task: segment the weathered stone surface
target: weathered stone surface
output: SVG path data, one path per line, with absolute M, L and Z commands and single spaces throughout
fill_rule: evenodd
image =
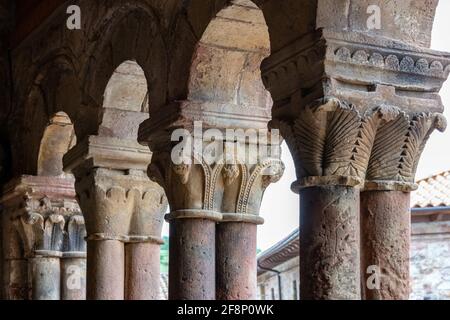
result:
M 362 282 L 364 299 L 371 300 L 408 300 L 410 293 L 409 277 L 411 221 L 410 214 L 410 194 L 399 191 L 366 191 L 361 194 L 361 203 L 362 267 L 361 272 L 364 276 Z
M 32 291 L 32 300 L 60 300 L 61 296 L 61 291 L 60 282 L 61 274 L 60 257 L 42 257 L 38 257 L 32 258 L 29 262 L 29 268 Z
M 143 242 L 141 243 L 130 243 L 125 245 L 125 300 L 158 300 L 160 296 L 160 243 Z
M 118 240 L 105 240 L 101 241 L 88 241 L 87 248 L 87 300 L 124 300 L 125 274 L 125 256 L 124 243 Z
M 23 176 L 19 179 L 11 181 L 7 186 L 2 196 L 1 202 L 4 207 L 2 228 L 5 236 L 3 240 L 3 249 L 6 256 L 4 266 L 10 274 L 4 277 L 4 294 L 7 299 L 14 299 L 57 300 L 65 299 L 61 274 L 63 273 L 61 262 L 62 257 L 75 251 L 81 256 L 81 260 L 85 262 L 84 227 L 84 221 L 76 201 L 72 178 L 68 178 Z M 85 293 L 84 288 L 80 288 L 78 299 L 84 299 Z M 85 272 L 84 265 L 80 262 L 80 273 Z
M 61 264 L 61 300 L 86 300 L 86 253 L 84 252 L 81 254 L 68 254 L 64 255 L 60 262 Z
M 420 223 L 413 224 L 412 228 L 411 247 L 411 286 L 412 290 L 411 299 L 424 300 L 448 300 L 450 297 L 450 288 L 449 284 L 450 276 L 450 252 L 449 241 L 450 223 L 447 221 L 436 221 L 432 222 Z
M 75 30 L 66 29 L 67 7 L 60 2 L 36 4 L 36 10 L 25 10 L 19 5 L 16 19 L 0 4 L 0 50 L 9 47 L 3 39 L 13 38 L 11 58 L 0 52 L 0 86 L 0 104 L 5 107 L 0 119 L 2 166 L 9 169 L 8 176 L 35 175 L 62 176 L 62 155 L 77 142 L 65 158 L 64 168 L 75 173 L 77 194 L 84 215 L 89 242 L 87 284 L 90 298 L 135 299 L 155 296 L 153 277 L 165 203 L 161 188 L 144 176 L 150 162 L 149 174 L 165 189 L 173 213 L 167 217 L 172 224 L 171 239 L 171 297 L 209 299 L 216 297 L 215 278 L 222 279 L 217 292 L 225 298 L 254 297 L 252 278 L 243 286 L 234 285 L 252 273 L 255 225 L 262 222 L 258 214 L 265 187 L 279 178 L 283 168 L 277 159 L 265 160 L 261 166 L 234 164 L 223 166 L 205 165 L 202 154 L 198 165 L 175 165 L 170 162 L 170 133 L 177 128 L 192 129 L 194 121 L 203 121 L 205 128 L 265 129 L 273 114 L 272 128 L 280 128 L 294 156 L 298 180 L 292 188 L 301 193 L 304 252 L 302 258 L 302 296 L 310 298 L 359 298 L 358 207 L 359 186 L 376 195 L 379 188 L 392 188 L 392 192 L 413 190 L 415 172 L 423 147 L 434 129 L 445 129 L 439 92 L 450 71 L 450 55 L 428 49 L 437 1 L 401 0 L 322 0 L 306 1 L 290 0 L 178 1 L 174 0 L 108 1 L 79 0 L 83 28 Z M 3 258 L 2 270 L 12 270 L 3 282 L 8 297 L 20 297 L 27 289 L 22 276 L 26 274 L 24 258 L 35 259 L 37 249 L 46 258 L 53 252 L 63 252 L 63 260 L 84 251 L 80 238 L 87 232 L 62 211 L 66 206 L 33 194 L 33 211 L 23 211 L 16 196 L 2 200 L 9 208 L 2 220 Z M 251 243 L 244 268 L 232 278 L 226 270 L 215 271 L 216 237 Z M 226 242 L 220 242 L 218 260 L 240 260 L 239 254 Z M 369 28 L 368 19 L 379 9 L 381 28 Z M 71 293 L 62 288 L 62 296 L 80 298 L 83 290 Z M 36 295 L 48 297 L 44 280 Z M 260 174 L 274 164 L 275 175 Z M 148 145 L 154 154 L 134 141 L 139 132 L 139 142 Z M 313 252 L 316 244 L 323 245 L 318 255 Z M 382 233 L 383 241 L 395 241 Z M 343 225 L 343 235 L 334 232 Z M 18 22 L 8 35 L 13 20 Z M 111 274 L 116 267 L 120 276 Z
M 277 273 L 273 272 L 265 272 L 258 276 L 258 300 L 298 300 L 300 299 L 300 293 L 299 264 L 299 256 L 276 267 L 276 270 L 281 273 L 281 299 L 280 299 L 278 287 L 279 286 Z
M 300 240 L 301 246 L 300 255 L 300 293 L 301 299 L 311 300 L 322 299 L 351 299 L 356 300 L 361 299 L 360 276 L 360 247 L 359 190 L 353 187 L 337 186 L 329 186 L 327 187 L 313 187 L 302 190 L 300 194 Z
M 216 300 L 215 283 L 215 221 L 204 219 L 200 219 L 177 219 L 171 222 L 170 233 L 170 250 L 169 261 L 171 261 L 169 268 L 169 299 L 174 300 Z
M 216 245 L 216 282 L 216 293 L 217 300 L 252 300 L 256 299 L 257 292 L 256 290 L 257 282 L 256 270 L 257 272 L 256 253 L 256 234 L 257 228 L 256 224 L 237 222 L 230 222 L 226 223 L 221 223 L 217 226 Z

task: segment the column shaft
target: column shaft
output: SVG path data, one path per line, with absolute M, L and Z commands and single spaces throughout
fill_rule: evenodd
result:
M 61 276 L 60 271 L 60 258 L 58 257 L 37 256 L 29 259 L 29 262 L 32 291 L 32 300 L 60 300 L 61 296 L 60 291 L 60 280 Z
M 366 191 L 361 194 L 362 259 L 363 287 L 364 298 L 370 300 L 409 299 L 409 262 L 410 240 L 410 193 L 398 191 Z M 375 284 L 379 280 L 379 286 Z M 373 274 L 378 272 L 382 274 Z
M 169 268 L 169 300 L 215 300 L 215 236 L 216 222 L 205 219 L 189 219 L 174 219 L 170 221 Z
M 5 268 L 5 273 L 3 278 L 7 287 L 5 291 L 5 297 L 9 300 L 26 300 L 29 298 L 28 275 L 28 263 L 27 259 L 12 259 L 7 261 L 8 269 Z
M 123 242 L 116 240 L 89 240 L 87 246 L 87 300 L 124 300 L 124 277 L 125 255 Z
M 216 255 L 216 278 L 217 282 L 216 295 L 218 300 L 252 300 L 256 299 L 257 281 L 257 261 L 256 254 L 257 226 L 256 224 L 237 222 L 225 222 L 217 225 L 217 229 L 216 246 L 217 250 Z
M 86 257 L 64 257 L 61 261 L 61 300 L 86 300 Z
M 360 299 L 360 274 L 359 203 L 359 188 L 340 186 L 320 186 L 303 189 L 300 193 L 300 271 L 301 299 L 311 300 L 320 299 Z
M 126 277 L 125 292 L 127 300 L 158 300 L 160 291 L 160 245 L 155 243 L 147 242 L 140 243 L 130 243 L 125 245 L 126 255 Z

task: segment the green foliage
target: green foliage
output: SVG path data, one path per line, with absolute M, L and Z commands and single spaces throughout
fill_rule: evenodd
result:
M 166 236 L 164 236 L 163 239 L 165 243 L 161 246 L 160 263 L 161 273 L 165 273 L 166 274 L 168 273 L 169 257 L 169 238 Z

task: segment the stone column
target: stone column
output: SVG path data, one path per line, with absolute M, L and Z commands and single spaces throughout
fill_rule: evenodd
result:
M 86 300 L 86 252 L 64 252 L 61 261 L 61 300 Z
M 203 157 L 199 155 L 194 158 L 184 159 L 179 164 L 175 164 L 168 151 L 154 151 L 152 163 L 148 171 L 149 177 L 163 186 L 166 191 L 172 212 L 165 217 L 170 224 L 169 269 L 169 300 L 212 300 L 216 299 L 215 272 L 215 243 L 216 223 L 222 220 L 222 215 L 219 211 L 222 191 L 216 179 L 219 175 L 220 168 L 209 166 L 202 162 Z
M 38 212 L 31 206 L 31 210 L 20 217 L 19 227 L 19 232 L 22 236 L 25 249 L 25 255 L 28 259 L 28 267 L 29 285 L 31 289 L 31 294 L 30 299 L 35 300 L 60 300 L 61 296 L 61 290 L 60 279 L 61 281 L 60 259 L 62 255 L 65 220 L 63 216 L 58 214 L 51 214 L 45 219 L 43 213 L 51 207 L 45 203 Z
M 304 187 L 300 192 L 300 284 L 301 299 L 360 299 L 360 291 L 359 284 L 360 280 L 359 267 L 360 261 L 359 248 L 360 244 L 359 219 L 359 189 L 357 189 L 357 180 L 340 183 L 336 181 L 332 185 L 320 184 L 321 180 Z
M 216 247 L 217 252 L 216 263 L 217 267 L 216 274 L 217 285 L 216 292 L 216 296 L 218 300 L 255 300 L 257 296 L 257 263 L 256 259 L 257 251 L 257 247 L 256 243 L 257 237 L 257 225 L 262 224 L 263 219 L 248 219 L 236 218 L 240 215 L 224 214 L 224 220 L 217 226 L 216 239 Z
M 34 300 L 61 300 L 61 284 L 60 286 L 61 272 L 60 259 L 62 255 L 61 252 L 54 252 L 36 251 L 34 257 L 28 259 L 29 265 L 28 263 L 30 282 L 32 290 L 31 299 Z
M 359 233 L 366 248 L 367 238 L 376 228 L 365 226 L 376 222 L 367 220 L 367 208 L 363 208 L 362 225 L 370 231 L 358 230 L 359 188 L 365 188 L 364 181 L 384 181 L 413 182 L 409 173 L 404 177 L 405 172 L 415 171 L 417 164 L 413 158 L 424 149 L 423 136 L 428 134 L 427 126 L 416 125 L 442 112 L 443 106 L 438 93 L 448 75 L 450 59 L 438 52 L 420 47 L 430 40 L 429 19 L 423 19 L 423 30 L 429 30 L 421 34 L 425 42 L 417 41 L 417 47 L 405 48 L 399 55 L 395 39 L 409 40 L 411 29 L 406 29 L 404 34 L 397 33 L 398 29 L 383 28 L 384 36 L 367 31 L 349 32 L 361 18 L 342 6 L 331 7 L 327 5 L 317 7 L 319 28 L 288 42 L 263 61 L 262 74 L 264 82 L 274 101 L 272 126 L 280 129 L 293 155 L 298 181 L 294 186 L 301 196 L 300 233 L 301 299 L 361 299 L 359 279 Z M 384 211 L 377 220 L 381 224 L 385 208 L 403 211 L 402 219 L 389 222 L 397 224 L 395 234 L 407 228 L 404 210 L 408 203 L 400 193 L 395 198 L 403 200 L 398 206 L 392 203 L 376 209 Z M 329 15 L 330 11 L 344 13 L 354 24 L 345 26 Z M 373 175 L 370 171 L 376 166 L 388 169 L 381 176 Z M 394 248 L 405 247 L 408 239 L 399 240 Z M 407 9 L 398 7 L 394 11 L 408 15 Z M 362 203 L 366 207 L 368 194 L 363 194 Z M 386 198 L 379 192 L 371 197 Z M 386 154 L 395 154 L 396 160 Z M 418 130 L 409 130 L 413 127 L 423 128 Z M 407 276 L 398 274 L 401 280 Z M 363 255 L 364 264 L 369 263 Z M 381 236 L 386 230 L 377 232 Z M 397 270 L 404 274 L 407 270 Z M 373 257 L 382 253 L 368 255 Z M 380 10 L 392 10 L 387 7 Z
M 85 242 L 86 232 L 85 225 L 83 216 L 79 215 L 71 216 L 67 224 L 65 246 L 61 261 L 61 300 L 86 300 L 86 240 Z
M 67 153 L 64 159 L 65 170 L 71 170 L 77 179 L 75 185 L 79 202 L 86 222 L 87 240 L 87 299 L 94 300 L 144 299 L 157 296 L 159 292 L 152 292 L 150 289 L 160 287 L 154 284 L 150 287 L 143 288 L 144 283 L 152 283 L 157 280 L 159 285 L 159 274 L 156 278 L 154 272 L 159 266 L 159 257 L 145 255 L 139 256 L 140 252 L 129 248 L 136 242 L 154 242 L 161 243 L 160 236 L 162 225 L 162 216 L 165 210 L 166 202 L 162 189 L 148 178 L 144 171 L 147 167 L 152 155 L 147 149 L 132 141 L 93 136 L 80 143 Z M 150 262 L 152 272 L 145 272 Z M 152 254 L 157 254 L 154 249 Z
M 124 276 L 125 276 L 124 263 L 125 256 L 124 249 L 124 242 L 117 240 L 113 240 L 109 238 L 100 238 L 88 237 L 87 242 L 87 300 L 124 300 L 124 287 L 125 283 Z
M 362 278 L 363 298 L 369 300 L 408 300 L 410 293 L 410 277 L 409 273 L 410 253 L 411 220 L 410 207 L 410 192 L 416 189 L 414 182 L 416 168 L 425 144 L 434 129 L 443 131 L 446 126 L 445 118 L 438 114 L 399 114 L 395 119 L 380 126 L 377 133 L 369 165 L 364 191 L 361 195 L 362 261 Z
M 20 209 L 10 203 L 1 202 L 4 207 L 2 211 L 2 244 L 1 248 L 3 251 L 3 264 L 2 283 L 3 299 L 10 300 L 26 300 L 28 297 L 28 262 L 24 255 L 23 251 L 22 242 L 12 218 Z
M 220 221 L 221 215 L 212 211 L 194 210 L 179 210 L 168 215 L 167 218 L 170 223 L 169 282 L 169 299 L 174 300 L 215 300 L 215 242 L 216 222 Z
M 160 246 L 163 242 L 157 239 L 144 241 L 134 242 L 126 244 L 125 249 L 126 263 L 125 261 L 126 272 L 125 287 L 126 300 L 158 300 L 160 291 Z
M 264 220 L 258 216 L 263 194 L 270 183 L 277 182 L 282 176 L 284 169 L 282 162 L 275 158 L 261 159 L 257 165 L 249 165 L 225 164 L 222 174 L 225 185 L 223 208 L 223 220 L 217 225 L 216 236 L 216 298 L 220 300 L 253 300 L 257 298 L 257 225 L 263 224 Z
M 362 255 L 362 267 L 364 300 L 408 300 L 410 291 L 409 279 L 411 219 L 410 214 L 410 192 L 384 190 L 380 188 L 362 191 L 361 200 Z
M 146 185 L 147 188 L 136 203 L 131 222 L 128 240 L 125 249 L 125 264 L 126 268 L 125 281 L 125 298 L 128 300 L 158 300 L 160 297 L 160 247 L 163 242 L 161 235 L 164 215 L 167 207 L 167 201 L 163 189 L 154 182 L 148 181 Z
M 301 299 L 361 299 L 360 280 L 360 221 L 359 217 L 360 187 L 364 179 L 375 132 L 378 124 L 386 113 L 380 108 L 363 114 L 347 103 L 336 99 L 331 99 L 315 104 L 302 107 L 297 118 L 293 123 L 285 122 L 277 123 L 291 148 L 296 166 L 298 180 L 291 188 L 300 194 L 300 271 Z

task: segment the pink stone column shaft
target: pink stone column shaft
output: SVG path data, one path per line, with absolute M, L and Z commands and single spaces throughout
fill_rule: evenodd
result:
M 217 225 L 216 242 L 216 279 L 217 281 L 216 296 L 218 300 L 254 300 L 257 296 L 257 250 L 256 246 L 257 234 L 257 224 L 237 222 L 224 222 Z
M 371 300 L 405 300 L 409 298 L 410 291 L 409 282 L 410 244 L 411 223 L 410 212 L 410 193 L 398 191 L 366 191 L 361 193 L 361 219 L 362 241 L 362 284 L 364 299 Z M 377 289 L 377 277 L 379 282 L 379 286 Z
M 116 240 L 88 240 L 87 247 L 87 300 L 124 300 L 125 251 L 123 242 Z
M 174 219 L 170 221 L 169 263 L 169 300 L 215 300 L 215 238 L 216 222 L 208 219 L 198 219 L 188 218 L 186 219 Z
M 300 272 L 301 300 L 352 300 L 361 298 L 360 281 L 360 228 L 359 209 L 360 201 L 358 188 L 342 186 L 320 186 L 307 188 L 300 190 Z
M 142 242 L 138 243 L 130 243 L 125 245 L 126 266 L 125 293 L 126 300 L 158 300 L 160 295 L 160 245 L 152 242 Z

